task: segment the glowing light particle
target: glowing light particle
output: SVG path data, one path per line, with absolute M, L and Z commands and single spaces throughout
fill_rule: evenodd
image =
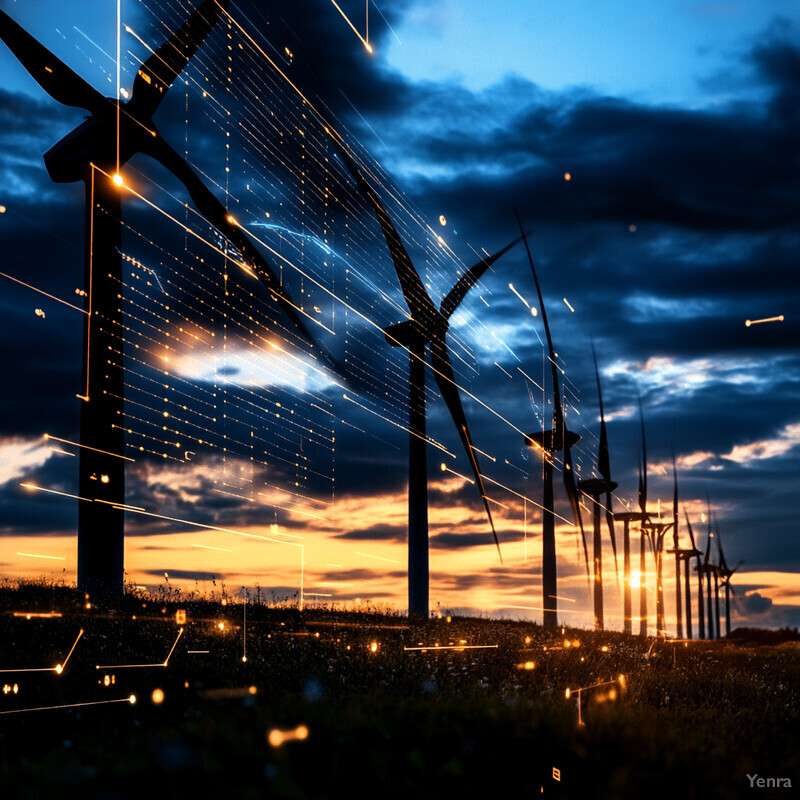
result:
M 446 218 L 444 215 L 440 215 L 439 220 L 441 226 L 446 226 L 447 222 Z
M 566 182 L 570 181 L 572 177 L 571 174 L 572 173 L 566 172 L 563 177 Z
M 288 730 L 272 729 L 269 733 L 267 738 L 270 745 L 277 748 L 281 746 L 284 742 L 294 740 L 304 740 L 308 738 L 309 733 L 308 729 L 305 725 L 301 725 L 296 728 Z
M 113 182 L 116 186 L 120 187 L 124 185 L 124 181 L 120 173 L 116 172 L 112 177 Z

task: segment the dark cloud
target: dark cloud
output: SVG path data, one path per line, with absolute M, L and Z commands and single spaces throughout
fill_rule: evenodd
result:
M 336 536 L 336 538 L 357 541 L 404 541 L 407 537 L 407 531 L 405 527 L 378 524 L 367 528 L 350 530 Z
M 762 596 L 756 590 L 737 599 L 736 604 L 741 611 L 745 614 L 761 615 L 770 611 L 773 606 L 773 601 L 769 598 Z

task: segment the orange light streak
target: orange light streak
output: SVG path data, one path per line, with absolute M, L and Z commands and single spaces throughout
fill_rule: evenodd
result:
M 16 555 L 20 556 L 37 558 L 55 560 L 65 560 L 65 557 L 51 556 L 47 555 L 26 553 L 21 552 L 17 552 Z
M 47 433 L 43 434 L 45 440 L 52 440 L 57 441 L 77 447 L 90 450 L 121 459 L 135 463 L 135 459 L 111 452 L 81 444 L 79 443 L 54 436 Z
M 434 645 L 423 646 L 403 647 L 404 651 L 457 650 L 486 649 L 498 649 L 499 645 L 495 644 L 491 645 L 448 645 L 444 646 L 436 644 Z
M 92 706 L 104 704 L 123 703 L 135 704 L 136 700 L 136 695 L 130 695 L 129 697 L 120 699 L 88 702 L 67 704 L 52 706 L 26 708 L 0 712 L 1 715 L 35 711 L 54 710 Z
M 86 311 L 64 300 L 16 278 L 3 272 L 0 272 L 0 276 L 4 277 L 27 288 L 65 305 L 81 313 L 86 314 Z
M 331 0 L 333 5 L 344 19 L 364 46 L 368 53 L 373 54 L 374 50 L 369 43 L 367 38 L 364 38 L 353 24 L 335 0 Z M 367 37 L 368 37 L 368 20 L 367 22 Z
M 105 669 L 139 668 L 165 668 L 168 666 L 168 662 L 176 646 L 184 631 L 184 629 L 180 627 L 178 635 L 163 663 L 139 664 L 104 665 L 96 665 L 96 670 Z
M 748 327 L 755 324 L 767 323 L 771 322 L 784 321 L 785 318 L 783 314 L 775 317 L 766 318 L 755 320 L 746 320 L 744 324 Z

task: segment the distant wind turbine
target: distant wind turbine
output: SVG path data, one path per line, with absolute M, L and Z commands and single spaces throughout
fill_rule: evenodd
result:
M 600 498 L 604 493 L 606 500 L 605 507 L 607 523 L 613 550 L 616 568 L 616 541 L 614 527 L 614 516 L 612 512 L 612 492 L 619 485 L 611 479 L 610 460 L 602 394 L 596 355 L 593 343 L 592 350 L 599 401 L 600 419 L 600 436 L 598 454 L 598 471 L 602 477 L 582 480 L 577 483 L 578 490 L 591 497 L 593 502 L 593 566 L 594 626 L 596 630 L 604 630 L 603 575 L 600 510 L 601 506 Z

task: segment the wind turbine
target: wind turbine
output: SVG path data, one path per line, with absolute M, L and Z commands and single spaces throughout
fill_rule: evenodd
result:
M 730 597 L 731 593 L 735 594 L 730 582 L 732 576 L 739 568 L 743 562 L 740 561 L 735 568 L 731 569 L 728 565 L 722 548 L 720 532 L 718 527 L 716 540 L 717 544 L 719 565 L 718 570 L 725 593 L 725 606 L 726 636 L 730 636 L 731 631 L 730 620 Z
M 639 512 L 618 512 L 613 515 L 615 519 L 623 522 L 623 603 L 624 633 L 632 634 L 631 562 L 630 541 L 630 522 L 640 522 L 640 566 L 639 579 L 640 601 L 640 636 L 646 636 L 647 628 L 646 620 L 647 614 L 647 605 L 645 581 L 645 533 L 641 528 L 641 524 L 647 519 L 646 504 L 646 446 L 643 414 L 640 401 L 640 412 L 643 452 L 645 459 L 645 471 L 643 475 L 641 464 L 639 466 L 638 500 L 640 508 Z
M 673 506 L 673 548 L 667 552 L 675 555 L 676 595 L 676 623 L 678 640 L 683 638 L 683 621 L 681 583 L 681 562 L 684 561 L 685 583 L 685 594 L 687 638 L 692 639 L 691 606 L 691 596 L 689 580 L 689 561 L 695 554 L 695 548 L 681 548 L 679 537 L 678 489 L 677 470 L 674 449 L 672 455 L 674 483 Z
M 601 524 L 600 519 L 600 495 L 606 494 L 606 518 L 612 545 L 616 568 L 616 541 L 614 529 L 614 516 L 612 512 L 612 492 L 619 485 L 611 479 L 611 473 L 607 434 L 599 373 L 594 345 L 592 343 L 592 350 L 598 393 L 601 423 L 598 456 L 598 471 L 602 477 L 578 481 L 577 489 L 593 499 L 593 551 L 594 569 L 593 573 L 594 617 L 594 626 L 596 630 L 604 630 L 604 625 Z
M 691 555 L 686 558 L 687 607 L 690 607 L 690 592 L 688 587 L 689 581 L 689 562 L 693 556 L 697 561 L 695 568 L 698 579 L 698 608 L 699 630 L 699 639 L 705 639 L 705 619 L 703 603 L 703 584 L 700 557 L 703 553 L 697 548 L 692 527 L 685 509 L 684 510 L 685 518 L 692 546 Z
M 124 182 L 119 169 L 138 152 L 157 160 L 183 183 L 198 211 L 237 248 L 245 263 L 240 264 L 258 277 L 306 341 L 334 367 L 335 363 L 311 336 L 272 268 L 251 244 L 236 221 L 185 160 L 161 137 L 152 119 L 171 86 L 223 15 L 229 0 L 204 0 L 177 31 L 142 63 L 135 79 L 129 101 L 104 97 L 0 10 L 0 37 L 46 93 L 59 103 L 88 111 L 89 117 L 43 155 L 50 178 L 57 183 L 84 182 L 86 191 L 85 328 L 84 375 L 80 430 L 78 545 L 78 588 L 91 594 L 119 594 L 122 590 L 124 539 L 124 404 L 123 333 L 118 299 L 122 283 L 121 226 L 121 192 Z
M 719 638 L 719 623 L 717 618 L 716 634 L 714 626 L 714 616 L 712 608 L 712 574 L 714 574 L 716 567 L 711 561 L 711 542 L 713 535 L 711 528 L 710 509 L 710 500 L 708 503 L 708 524 L 706 548 L 704 558 L 702 564 L 698 563 L 697 570 L 705 575 L 706 585 L 707 615 L 707 634 L 709 639 Z M 701 593 L 700 601 L 702 605 L 703 598 Z
M 406 347 L 409 353 L 409 517 L 408 554 L 409 615 L 427 617 L 429 612 L 429 561 L 425 362 L 426 346 L 430 345 L 431 365 L 436 383 L 448 409 L 470 463 L 475 484 L 481 496 L 501 561 L 500 548 L 486 491 L 452 368 L 446 337 L 450 318 L 471 288 L 493 263 L 520 241 L 519 237 L 494 254 L 480 261 L 464 273 L 441 302 L 437 310 L 407 252 L 400 236 L 378 196 L 366 180 L 342 141 L 337 138 L 343 162 L 375 212 L 390 253 L 410 315 L 410 319 L 384 329 L 385 336 L 389 345 Z
M 536 446 L 542 454 L 543 464 L 543 551 L 542 562 L 543 626 L 550 628 L 557 627 L 557 568 L 555 544 L 555 528 L 553 482 L 552 471 L 555 454 L 563 450 L 564 454 L 563 480 L 574 518 L 580 529 L 587 574 L 589 573 L 587 545 L 582 521 L 571 453 L 571 449 L 580 439 L 579 435 L 567 429 L 561 401 L 556 356 L 540 285 L 526 236 L 519 215 L 514 212 L 522 235 L 535 283 L 548 345 L 548 355 L 551 367 L 553 394 L 553 414 L 552 429 L 527 434 L 524 441 L 527 446 Z

